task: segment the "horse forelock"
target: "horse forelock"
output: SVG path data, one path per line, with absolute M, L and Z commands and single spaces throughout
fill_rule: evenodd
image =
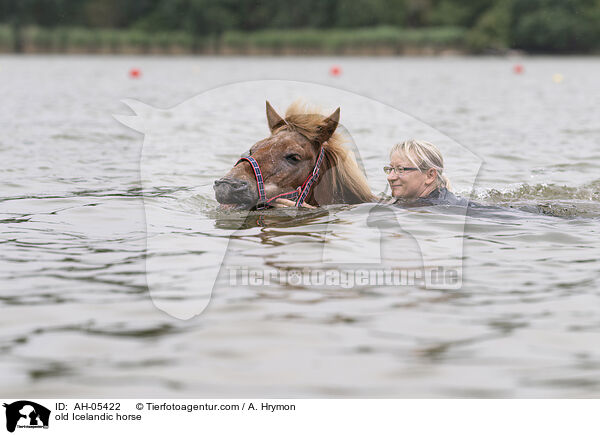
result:
M 327 116 L 320 107 L 309 104 L 301 100 L 296 100 L 287 108 L 285 116 L 285 121 L 287 125 L 282 127 L 299 133 L 308 138 L 316 137 L 321 123 Z

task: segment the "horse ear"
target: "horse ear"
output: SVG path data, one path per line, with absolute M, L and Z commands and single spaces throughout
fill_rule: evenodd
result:
M 266 112 L 268 124 L 269 128 L 272 133 L 278 128 L 285 124 L 285 122 L 277 113 L 267 100 L 266 102 Z
M 335 131 L 339 123 L 340 115 L 340 108 L 338 107 L 333 114 L 323 120 L 317 128 L 317 134 L 316 132 L 315 142 L 321 144 L 329 140 Z

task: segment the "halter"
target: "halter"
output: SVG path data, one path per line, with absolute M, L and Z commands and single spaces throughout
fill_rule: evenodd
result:
M 253 170 L 256 180 L 259 196 L 258 202 L 256 208 L 258 209 L 263 209 L 268 207 L 272 201 L 281 198 L 296 200 L 295 206 L 299 208 L 306 198 L 314 182 L 319 177 L 319 168 L 324 156 L 324 148 L 321 146 L 319 155 L 317 159 L 314 167 L 311 173 L 305 180 L 302 185 L 291 191 L 279 194 L 269 199 L 266 197 L 264 185 L 264 180 L 258 163 L 252 156 L 245 156 L 240 158 L 235 165 L 239 164 L 243 160 L 249 162 Z

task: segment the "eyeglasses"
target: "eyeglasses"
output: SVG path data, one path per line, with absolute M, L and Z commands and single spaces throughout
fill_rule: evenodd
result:
M 419 170 L 419 168 L 411 167 L 399 167 L 385 166 L 383 169 L 386 174 L 388 175 L 393 171 L 399 176 L 403 176 L 406 171 Z

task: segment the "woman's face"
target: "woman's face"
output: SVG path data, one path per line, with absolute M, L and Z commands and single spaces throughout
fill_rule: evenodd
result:
M 402 176 L 398 176 L 395 171 L 391 171 L 387 176 L 387 180 L 391 188 L 393 197 L 408 199 L 414 199 L 429 194 L 435 187 L 434 181 L 437 176 L 435 169 L 431 169 L 425 172 L 415 170 L 405 171 Z M 390 166 L 395 167 L 416 167 L 413 163 L 401 154 L 396 152 L 391 155 Z M 431 172 L 433 170 L 433 177 Z

